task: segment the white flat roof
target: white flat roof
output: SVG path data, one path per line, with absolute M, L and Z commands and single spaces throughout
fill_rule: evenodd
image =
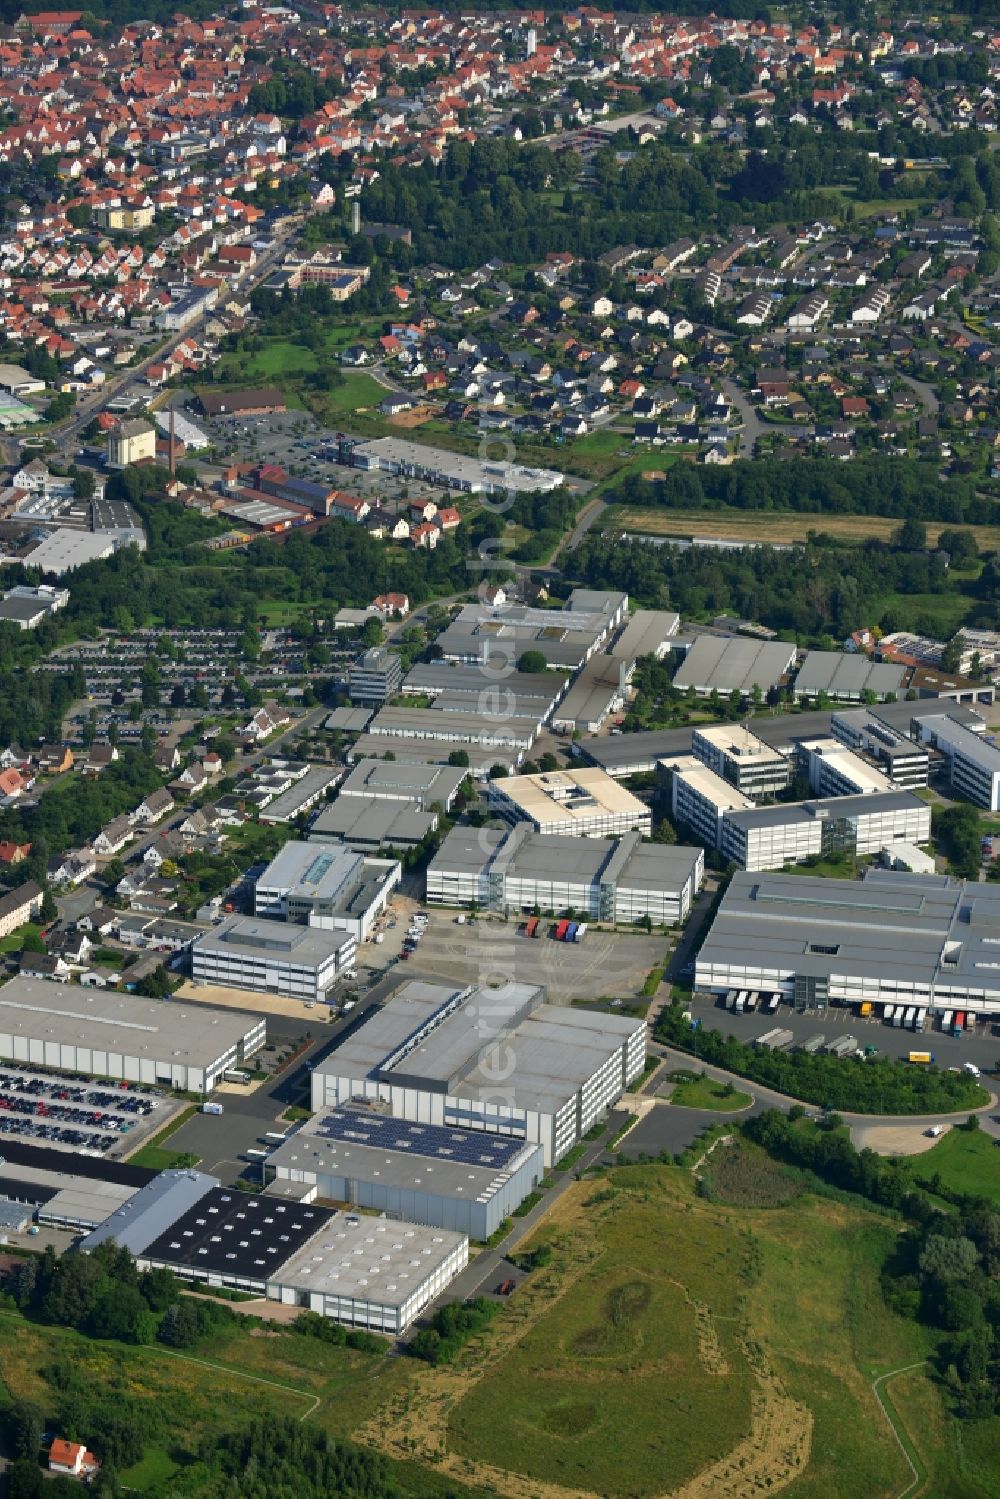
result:
M 173 1000 L 155 1000 L 111 990 L 64 986 L 17 976 L 0 989 L 0 1033 L 199 1068 L 209 1066 L 253 1034 L 262 1024 L 261 1017 L 230 1011 L 218 1011 Z
M 269 1276 L 269 1283 L 323 1295 L 399 1308 L 409 1302 L 452 1255 L 467 1242 L 466 1236 L 452 1231 L 357 1214 L 336 1212 L 313 1239 Z
M 530 821 L 542 824 L 558 821 L 583 824 L 597 816 L 634 817 L 637 824 L 651 815 L 648 807 L 619 782 L 600 769 L 570 769 L 504 778 L 493 784 L 498 798 L 509 799 Z

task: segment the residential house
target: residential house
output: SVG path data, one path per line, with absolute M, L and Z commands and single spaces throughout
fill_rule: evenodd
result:
M 40 885 L 32 880 L 24 883 L 0 898 L 0 939 L 8 936 L 40 914 L 44 893 Z
M 256 711 L 241 731 L 244 738 L 259 742 L 290 722 L 290 713 L 274 701 L 269 701 Z
M 100 1470 L 100 1463 L 87 1449 L 85 1445 L 68 1441 L 57 1437 L 50 1445 L 48 1455 L 48 1470 L 52 1472 L 88 1481 Z
M 88 748 L 83 766 L 84 773 L 90 775 L 98 775 L 119 758 L 118 748 L 107 743 L 94 743 Z
M 30 843 L 20 844 L 10 840 L 0 840 L 0 863 L 12 866 L 21 863 L 30 853 L 32 845 Z
M 154 823 L 174 809 L 175 803 L 169 791 L 165 788 L 159 788 L 146 796 L 130 815 L 130 819 L 133 824 L 144 823 Z
M 126 813 L 114 819 L 101 830 L 95 838 L 93 845 L 95 852 L 101 857 L 111 857 L 121 851 L 134 836 L 130 820 Z

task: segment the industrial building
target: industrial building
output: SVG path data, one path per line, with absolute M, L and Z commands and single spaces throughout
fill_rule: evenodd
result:
M 892 790 L 889 778 L 851 749 L 846 748 L 834 738 L 826 737 L 821 739 L 806 741 L 799 747 L 800 758 L 804 765 L 811 793 L 818 797 L 839 797 L 883 794 Z
M 156 1175 L 154 1171 L 104 1156 L 99 1157 L 31 1144 L 12 1136 L 6 1136 L 3 1143 L 3 1158 L 0 1164 L 0 1198 L 25 1205 L 40 1225 L 87 1232 L 98 1226 L 118 1207 L 128 1201 Z
M 878 853 L 897 844 L 921 844 L 930 838 L 930 806 L 908 791 L 890 791 L 865 795 L 843 796 L 740 810 L 727 810 L 720 821 L 720 850 L 724 858 L 750 870 L 768 870 L 822 856 L 843 853 L 859 856 Z
M 720 993 L 730 989 L 780 991 L 801 1007 L 883 1001 L 924 1007 L 932 1014 L 961 1009 L 979 1016 L 1000 1013 L 1000 970 L 996 956 L 1000 935 L 1000 886 L 989 883 L 968 883 L 946 877 L 869 870 L 861 882 L 793 875 L 737 873 L 731 881 L 696 961 L 696 987 Z
M 686 919 L 704 876 L 704 851 L 698 848 L 643 843 L 641 833 L 631 831 L 616 839 L 538 835 L 529 823 L 520 822 L 508 830 L 458 826 L 448 834 L 427 870 L 427 899 L 429 903 L 477 907 L 506 916 L 536 909 L 555 913 L 567 910 L 583 912 L 596 921 L 633 923 L 648 916 L 653 923 L 673 925 Z
M 691 737 L 691 753 L 709 768 L 746 796 L 752 798 L 771 797 L 787 787 L 791 779 L 792 769 L 789 759 L 768 745 L 745 725 L 739 724 L 702 725 L 694 730 Z
M 627 693 L 628 672 L 626 661 L 602 652 L 593 656 L 584 664 L 577 677 L 552 714 L 552 727 L 558 732 L 569 734 L 597 734 L 609 716 L 623 708 Z
M 416 664 L 403 680 L 402 693 L 426 696 L 436 700 L 440 694 L 454 701 L 465 696 L 468 709 L 490 717 L 510 713 L 528 716 L 537 715 L 540 723 L 546 722 L 569 684 L 570 674 L 568 670 L 524 674 L 501 659 L 494 670 L 489 663 L 472 665 L 455 662 L 436 662 Z
M 432 708 L 385 707 L 377 713 L 369 726 L 367 737 L 385 740 L 407 739 L 436 741 L 453 747 L 475 745 L 484 748 L 505 748 L 523 753 L 530 749 L 539 731 L 539 721 L 536 715 L 484 714 L 470 709 L 445 711 L 439 702 Z M 395 747 L 385 743 L 386 750 Z
M 645 1065 L 646 1029 L 644 1021 L 547 1005 L 543 988 L 510 982 L 498 988 L 450 986 L 413 981 L 405 985 L 312 1070 L 312 1108 L 318 1113 L 358 1099 L 385 1103 L 393 1117 L 430 1125 L 476 1130 L 542 1146 L 546 1166 L 558 1161 L 617 1100 Z
M 628 616 L 628 595 L 576 588 L 560 610 L 506 604 L 494 606 L 478 603 L 465 605 L 437 640 L 444 660 L 482 665 L 499 680 L 505 671 L 514 668 L 525 650 L 537 650 L 544 656 L 548 669 L 576 671 L 597 652 Z
M 444 488 L 472 494 L 502 492 L 531 493 L 555 490 L 565 481 L 561 472 L 543 468 L 529 468 L 515 463 L 493 462 L 434 448 L 402 438 L 384 437 L 353 445 L 352 467 L 415 478 Z
M 795 644 L 787 641 L 761 642 L 750 638 L 701 635 L 696 637 L 674 676 L 673 685 L 679 692 L 693 689 L 698 696 L 709 696 L 714 692 L 726 698 L 735 691 L 745 698 L 751 697 L 755 688 L 763 695 L 779 687 L 793 666 L 796 656 Z
M 659 762 L 660 773 L 670 775 L 672 821 L 676 826 L 690 829 L 706 848 L 717 849 L 721 846 L 723 818 L 727 812 L 754 809 L 753 801 L 692 755 L 665 758 Z
M 831 733 L 834 739 L 849 749 L 863 753 L 876 762 L 893 785 L 902 789 L 915 789 L 927 786 L 929 775 L 929 757 L 927 751 L 895 729 L 884 723 L 869 708 L 858 708 L 834 713 L 831 719 Z
M 945 757 L 950 784 L 958 792 L 976 805 L 993 812 L 1000 810 L 1000 748 L 958 723 L 950 714 L 921 718 L 917 726 L 920 739 Z
M 156 1085 L 202 1094 L 210 1092 L 228 1069 L 236 1068 L 261 1048 L 267 1038 L 265 1017 L 174 1001 L 153 1000 L 112 990 L 92 988 L 59 988 L 55 995 L 50 981 L 15 977 L 0 989 L 0 1055 L 11 1060 L 93 1076 Z
M 339 769 L 320 765 L 311 765 L 308 770 L 284 791 L 274 797 L 260 813 L 260 821 L 267 823 L 287 823 L 311 809 L 337 780 L 341 773 Z
M 651 656 L 661 660 L 671 647 L 670 643 L 677 634 L 679 626 L 679 615 L 672 611 L 638 609 L 633 614 L 612 644 L 608 648 L 608 654 L 626 664 L 627 677 L 631 677 L 636 661 L 645 656 Z
M 652 820 L 650 808 L 599 768 L 573 769 L 496 779 L 487 785 L 489 807 L 511 823 L 527 822 L 536 833 L 574 837 L 612 837 L 633 831 L 650 833 Z
M 68 589 L 62 589 L 47 585 L 36 587 L 21 584 L 6 590 L 0 602 L 0 621 L 13 624 L 23 631 L 33 629 L 62 608 L 69 602 L 70 594 Z
M 450 811 L 467 774 L 464 768 L 432 764 L 418 765 L 373 759 L 355 761 L 339 789 L 338 800 L 353 798 L 407 804 L 425 812 L 438 803 L 445 812 Z
M 164 1171 L 81 1241 L 84 1253 L 111 1239 L 134 1254 L 139 1269 L 166 1268 L 182 1279 L 215 1287 L 228 1287 L 315 1312 L 350 1325 L 400 1335 L 468 1262 L 468 1240 L 464 1235 L 409 1223 L 332 1211 L 312 1203 L 267 1193 L 251 1194 L 223 1187 L 217 1178 L 194 1171 Z
M 438 815 L 412 805 L 370 797 L 342 796 L 320 812 L 310 829 L 310 840 L 329 841 L 336 838 L 358 852 L 377 853 L 381 848 L 400 850 L 417 848 L 438 826 Z
M 398 861 L 366 858 L 341 844 L 289 841 L 259 876 L 254 890 L 254 912 L 255 916 L 306 924 L 311 927 L 349 932 L 359 943 L 366 939 L 402 874 Z
M 823 694 L 830 698 L 857 703 L 881 701 L 901 696 L 905 690 L 907 671 L 905 667 L 891 663 L 874 663 L 864 654 L 850 654 L 834 651 L 812 650 L 807 652 L 798 669 L 792 691 L 796 701 L 814 699 Z
M 314 1116 L 271 1154 L 266 1166 L 278 1179 L 313 1186 L 319 1198 L 465 1234 L 478 1241 L 487 1241 L 538 1184 L 544 1173 L 543 1148 L 510 1137 L 395 1118 L 384 1110 L 351 1103 Z
M 331 1214 L 318 1234 L 270 1276 L 266 1290 L 267 1299 L 309 1310 L 346 1324 L 400 1337 L 469 1263 L 468 1237 L 446 1230 L 349 1213 Z
M 106 534 L 96 534 L 68 528 L 57 528 L 21 559 L 24 568 L 35 568 L 44 574 L 59 576 L 96 560 L 102 560 L 111 556 L 116 549 L 114 538 Z
M 349 670 L 348 691 L 352 703 L 370 707 L 381 707 L 398 694 L 402 684 L 402 668 L 399 653 L 384 647 L 373 647 L 362 654 Z
M 343 974 L 352 970 L 356 959 L 357 937 L 345 930 L 321 930 L 280 921 L 235 915 L 196 938 L 192 946 L 192 982 L 273 993 L 306 1001 L 324 1001 L 329 991 Z

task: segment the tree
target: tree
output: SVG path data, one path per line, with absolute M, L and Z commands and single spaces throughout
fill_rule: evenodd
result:
M 962 657 L 963 645 L 961 638 L 957 636 L 946 643 L 941 654 L 941 669 L 947 673 L 955 673 L 959 671 Z
M 495 780 L 508 777 L 508 771 L 507 766 L 499 762 L 495 762 L 490 768 L 489 775 L 489 779 Z
M 37 1460 L 17 1459 L 7 1470 L 7 1499 L 43 1499 L 45 1482 Z
M 102 875 L 103 882 L 107 888 L 114 889 L 124 876 L 125 871 L 123 861 L 118 858 L 112 858 L 104 868 Z
M 910 516 L 896 532 L 893 539 L 895 545 L 904 551 L 925 551 L 927 546 L 927 531 L 925 522 Z
M 979 1255 L 975 1245 L 970 1239 L 963 1237 L 948 1237 L 944 1235 L 930 1235 L 919 1258 L 920 1273 L 926 1279 L 944 1286 L 954 1283 L 966 1283 L 979 1269 Z
M 44 1417 L 42 1411 L 29 1400 L 17 1400 L 11 1406 L 8 1415 L 8 1428 L 10 1444 L 16 1457 L 37 1463 L 44 1430 Z
M 448 762 L 449 766 L 460 768 L 465 768 L 469 767 L 470 763 L 468 752 L 464 750 L 459 749 L 449 752 Z
M 519 671 L 526 674 L 534 675 L 546 672 L 547 666 L 544 654 L 536 649 L 530 649 L 523 652 L 519 658 L 517 664 Z
M 385 633 L 382 623 L 373 616 L 366 620 L 361 633 L 361 638 L 364 645 L 369 648 L 379 645 L 383 642 Z

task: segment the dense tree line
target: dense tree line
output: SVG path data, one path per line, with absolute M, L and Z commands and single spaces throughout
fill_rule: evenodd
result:
M 932 1066 L 914 1066 L 887 1058 L 845 1059 L 823 1054 L 809 1055 L 800 1051 L 766 1051 L 744 1043 L 711 1027 L 692 1030 L 680 1004 L 663 1009 L 655 1027 L 656 1039 L 694 1054 L 701 1060 L 798 1100 L 825 1108 L 863 1113 L 913 1115 L 952 1112 L 979 1105 L 986 1100 L 982 1090 L 968 1074 L 940 1070 Z
M 145 1490 L 153 1499 L 332 1499 L 404 1499 L 384 1456 L 329 1436 L 314 1426 L 287 1418 L 256 1423 L 242 1431 L 225 1435 L 203 1444 L 197 1462 L 173 1476 L 166 1484 Z
M 701 619 L 724 611 L 755 620 L 803 643 L 842 638 L 861 623 L 878 624 L 885 630 L 913 627 L 937 634 L 939 619 L 925 616 L 919 598 L 909 605 L 908 596 L 955 593 L 945 559 L 938 553 L 916 553 L 875 540 L 861 545 L 809 545 L 781 551 L 762 546 L 733 551 L 648 544 L 605 537 L 588 537 L 574 555 L 575 569 L 585 585 L 625 590 L 642 605 L 673 608 L 687 618 Z M 975 588 L 982 601 L 981 617 L 984 624 L 995 617 L 996 600 L 1000 597 L 1000 570 L 988 562 Z
M 935 1361 L 938 1374 L 953 1395 L 957 1415 L 968 1419 L 993 1416 L 1000 1408 L 1000 1212 L 990 1200 L 949 1190 L 937 1176 L 926 1183 L 935 1196 L 946 1200 L 947 1210 L 938 1209 L 924 1191 L 914 1186 L 909 1162 L 880 1157 L 868 1148 L 858 1152 L 843 1129 L 803 1129 L 795 1115 L 769 1110 L 743 1124 L 743 1133 L 778 1159 L 815 1174 L 832 1186 L 901 1212 L 910 1224 L 883 1267 L 883 1289 L 888 1304 L 899 1313 L 916 1319 L 941 1334 Z
M 961 476 L 940 479 L 939 463 L 865 455 L 848 464 L 821 457 L 794 462 L 772 459 L 736 462 L 727 467 L 697 466 L 685 463 L 673 464 L 658 482 L 647 482 L 632 474 L 615 489 L 613 499 L 631 505 L 662 506 L 672 510 L 727 508 L 762 511 L 911 517 L 953 524 L 994 524 L 997 502 L 977 492 L 974 478 Z

